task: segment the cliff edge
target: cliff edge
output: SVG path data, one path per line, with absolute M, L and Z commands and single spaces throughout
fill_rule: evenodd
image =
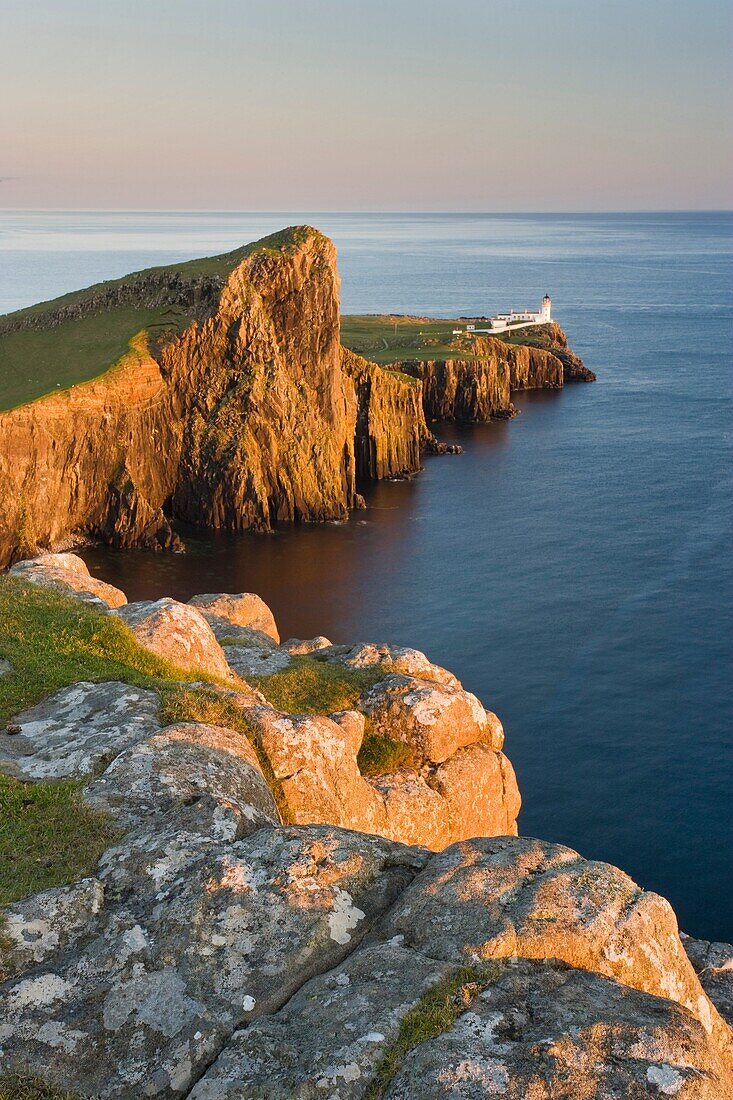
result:
M 670 904 L 613 867 L 558 844 L 513 835 L 518 802 L 499 720 L 461 688 L 453 675 L 416 651 L 375 644 L 333 646 L 326 638 L 280 642 L 273 615 L 255 594 L 204 594 L 183 605 L 171 600 L 127 605 L 124 594 L 93 579 L 74 555 L 50 555 L 20 565 L 0 582 L 0 603 L 10 622 L 1 628 L 4 732 L 0 733 L 0 792 L 19 806 L 4 825 L 35 844 L 14 852 L 15 878 L 1 870 L 0 1097 L 230 1100 L 327 1096 L 333 1100 L 417 1100 L 501 1095 L 509 1100 L 645 1100 L 649 1097 L 718 1100 L 733 1093 L 731 1031 L 718 1010 L 730 1011 L 729 947 L 681 940 Z M 67 805 L 64 828 L 25 833 L 33 806 L 50 814 Z

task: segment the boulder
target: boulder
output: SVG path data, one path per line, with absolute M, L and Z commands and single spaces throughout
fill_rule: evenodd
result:
M 246 628 L 265 635 L 272 639 L 275 643 L 279 643 L 280 638 L 272 611 L 259 596 L 253 593 L 242 593 L 236 594 L 219 593 L 195 595 L 188 603 L 195 607 L 211 622 L 216 621 L 221 629 L 228 627 L 237 627 Z
M 51 588 L 63 594 L 107 608 L 117 608 L 128 603 L 125 594 L 118 588 L 92 577 L 85 563 L 78 555 L 67 553 L 50 553 L 18 562 L 9 570 L 10 574 L 28 582 L 44 587 Z
M 476 696 L 460 688 L 393 673 L 362 694 L 357 706 L 369 718 L 376 733 L 407 743 L 421 757 L 434 763 L 444 762 L 459 749 L 477 742 L 484 742 L 497 752 L 503 745 L 503 728 L 498 718 L 483 708 Z
M 222 647 L 230 669 L 239 676 L 245 679 L 251 677 L 270 676 L 287 668 L 291 663 L 291 657 L 285 650 L 271 644 L 264 647 L 260 644 L 227 644 Z
M 266 824 L 275 825 L 280 819 L 273 797 L 261 770 L 255 750 L 243 734 L 229 729 L 196 722 L 183 722 L 165 728 L 157 735 L 126 750 L 113 761 L 103 774 L 85 789 L 85 801 L 96 809 L 111 813 L 118 824 L 128 828 L 149 819 L 170 813 L 179 813 L 195 804 L 198 815 L 202 812 L 215 816 L 215 807 L 221 806 L 239 813 L 241 821 L 240 835 L 254 831 Z
M 710 1043 L 704 1027 L 679 1006 L 583 970 L 569 968 L 555 960 L 535 961 L 520 959 L 502 962 L 486 986 L 480 981 L 464 1010 L 444 1032 L 412 1048 L 384 1093 L 389 1100 L 476 1100 L 480 1097 L 500 1096 L 508 1100 L 586 1100 L 644 1100 L 674 1096 L 681 1100 L 719 1100 L 733 1094 L 733 1068 L 729 1060 Z M 238 1096 L 256 1095 L 245 1088 Z
M 306 981 L 337 966 L 356 946 L 377 917 L 386 910 L 427 857 L 424 853 L 375 838 L 321 827 L 262 829 L 241 840 L 185 831 L 172 823 L 164 830 L 133 832 L 102 858 L 99 874 L 106 900 L 72 951 L 60 951 L 2 987 L 3 1016 L 0 1020 L 0 1059 L 5 1073 L 32 1072 L 88 1096 L 131 1100 L 151 1094 L 164 1100 L 186 1093 L 213 1060 L 234 1031 L 262 1015 L 276 1013 Z
M 141 646 L 178 668 L 188 671 L 198 671 L 220 679 L 231 679 L 232 675 L 223 651 L 206 619 L 196 608 L 169 598 L 163 598 L 153 602 L 146 601 L 129 604 L 113 612 L 129 626 Z
M 364 737 L 365 719 L 361 712 L 349 711 L 328 715 L 288 715 L 268 706 L 248 708 L 245 716 L 255 732 L 260 752 L 266 757 L 277 783 L 282 809 L 290 822 L 300 824 L 322 822 L 376 834 L 408 844 L 419 844 L 438 851 L 453 842 L 477 834 L 515 833 L 520 800 L 513 770 L 508 760 L 482 743 L 461 750 L 440 766 L 403 767 L 384 775 L 362 776 L 356 759 Z
M 157 693 L 119 682 L 92 683 L 81 682 L 54 692 L 40 703 L 13 718 L 4 732 L 0 732 L 0 769 L 20 778 L 31 780 L 47 780 L 81 778 L 105 767 L 123 750 L 160 732 L 160 725 L 157 716 L 161 701 Z
M 570 848 L 529 838 L 479 838 L 455 844 L 433 858 L 425 871 L 407 888 L 381 929 L 384 936 L 404 935 L 406 944 L 437 959 L 454 960 L 461 957 L 472 963 L 515 955 L 536 959 L 551 958 L 610 977 L 631 987 L 676 1002 L 690 1011 L 708 1032 L 729 1038 L 727 1029 L 704 992 L 682 947 L 673 910 L 665 899 L 639 888 L 626 874 L 608 864 L 585 860 Z
M 0 658 L 0 679 L 11 674 L 13 670 L 13 667 L 10 661 L 5 658 Z
M 323 636 L 317 636 L 310 639 L 304 639 L 290 638 L 283 643 L 282 648 L 291 655 L 308 655 L 332 647 L 330 640 Z
M 321 1095 L 328 1100 L 349 1100 L 366 1095 L 371 1080 L 390 1043 L 396 1039 L 402 1019 L 436 983 L 456 969 L 453 965 L 436 961 L 392 942 L 364 946 L 333 970 L 310 980 L 277 1014 L 256 1019 L 247 1028 L 236 1033 L 191 1093 L 191 1100 L 230 1100 L 256 1097 L 271 1100 L 303 1100 Z
M 461 687 L 458 679 L 446 669 L 432 663 L 424 653 L 412 648 L 386 644 L 361 643 L 354 645 L 330 645 L 322 648 L 318 654 L 319 659 L 353 668 L 364 668 L 378 666 L 384 667 L 386 672 L 396 672 L 453 687 Z
M 267 759 L 272 770 L 288 820 L 298 824 L 323 822 L 372 833 L 385 833 L 385 811 L 376 793 L 360 774 L 356 758 L 364 735 L 364 717 L 356 712 L 343 712 L 329 716 L 284 714 L 268 706 L 251 709 L 246 715 L 255 732 L 260 750 Z

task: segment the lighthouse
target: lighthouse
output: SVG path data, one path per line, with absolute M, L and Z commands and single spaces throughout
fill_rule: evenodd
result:
M 551 320 L 551 298 L 547 293 L 542 300 L 541 318 L 543 323 L 550 322 Z

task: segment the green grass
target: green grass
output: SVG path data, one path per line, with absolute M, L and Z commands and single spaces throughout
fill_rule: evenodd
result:
M 344 346 L 370 360 L 382 365 L 401 361 L 461 358 L 471 358 L 470 354 L 455 345 L 451 330 L 465 323 L 449 320 L 438 320 L 405 316 L 377 315 L 349 315 L 341 317 L 341 341 Z
M 6 575 L 0 578 L 0 655 L 9 659 L 14 671 L 0 679 L 0 721 L 6 720 L 57 689 L 82 680 L 97 681 L 119 680 L 160 691 L 173 691 L 176 683 L 193 677 L 142 649 L 125 623 L 90 606 Z M 105 818 L 85 807 L 79 795 L 79 782 L 67 781 L 31 784 L 0 775 L 0 905 L 51 886 L 71 881 L 93 868 L 102 852 L 116 838 Z
M 81 1100 L 79 1094 L 44 1083 L 41 1079 L 32 1074 L 13 1074 L 0 1076 L 0 1100 Z
M 65 322 L 51 328 L 26 328 L 0 336 L 0 412 L 32 401 L 53 391 L 60 391 L 88 381 L 105 373 L 128 353 L 134 353 L 129 341 L 144 330 L 154 337 L 166 332 L 176 332 L 185 327 L 186 319 L 180 311 L 167 307 L 157 311 L 127 307 L 118 307 Z
M 103 283 L 0 317 L 0 411 L 4 411 L 46 395 L 90 380 L 106 372 L 129 350 L 130 340 L 143 330 L 153 338 L 164 338 L 165 334 L 182 331 L 192 319 L 180 306 L 163 305 L 155 309 L 133 303 L 101 308 L 78 318 L 43 328 L 29 327 L 6 333 L 3 328 L 31 318 L 41 319 L 66 308 L 80 305 L 104 292 L 125 284 L 130 286 L 134 295 L 136 286 L 152 275 L 177 274 L 185 280 L 207 277 L 218 279 L 222 285 L 233 268 L 254 254 L 273 255 L 301 244 L 312 231 L 305 227 L 294 227 L 269 236 L 228 253 L 149 269 Z
M 117 680 L 158 690 L 178 681 L 196 679 L 195 674 L 178 669 L 142 648 L 123 621 L 79 601 L 6 575 L 0 578 L 0 656 L 7 658 L 13 666 L 12 674 L 0 678 L 0 720 L 5 719 L 33 704 L 58 688 L 83 680 L 96 682 Z
M 388 1048 L 365 1094 L 365 1100 L 381 1100 L 411 1050 L 423 1043 L 430 1041 L 450 1029 L 455 1022 L 470 1006 L 475 997 L 490 980 L 496 969 L 487 966 L 473 968 L 465 966 L 432 987 L 417 1005 L 407 1013 L 402 1021 L 398 1035 Z
M 434 360 L 473 359 L 471 336 L 458 338 L 452 336 L 453 329 L 466 327 L 466 320 L 432 319 L 408 316 L 384 315 L 347 315 L 341 317 L 341 342 L 347 348 L 380 365 L 415 360 L 429 361 Z M 509 343 L 545 347 L 550 347 L 547 334 L 532 328 L 511 332 L 498 333 L 495 337 Z
M 117 840 L 121 834 L 111 827 L 106 816 L 85 806 L 79 794 L 81 783 L 72 781 L 63 781 L 55 783 L 26 783 L 0 775 L 0 906 L 49 888 L 75 880 L 94 868 L 104 850 Z
M 419 759 L 412 749 L 405 743 L 388 737 L 370 732 L 367 728 L 357 759 L 359 769 L 362 775 L 381 775 L 396 771 L 402 768 L 415 768 L 419 766 Z
M 352 709 L 362 692 L 385 677 L 390 670 L 381 665 L 362 669 L 353 669 L 303 656 L 295 656 L 286 669 L 267 677 L 250 677 L 248 682 L 259 689 L 273 706 L 287 713 L 296 714 L 327 714 L 342 710 Z

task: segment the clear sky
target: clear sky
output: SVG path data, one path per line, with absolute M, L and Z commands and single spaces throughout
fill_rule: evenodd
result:
M 730 208 L 732 196 L 733 4 L 727 0 L 346 0 L 0 0 L 0 207 L 283 210 L 612 210 Z

